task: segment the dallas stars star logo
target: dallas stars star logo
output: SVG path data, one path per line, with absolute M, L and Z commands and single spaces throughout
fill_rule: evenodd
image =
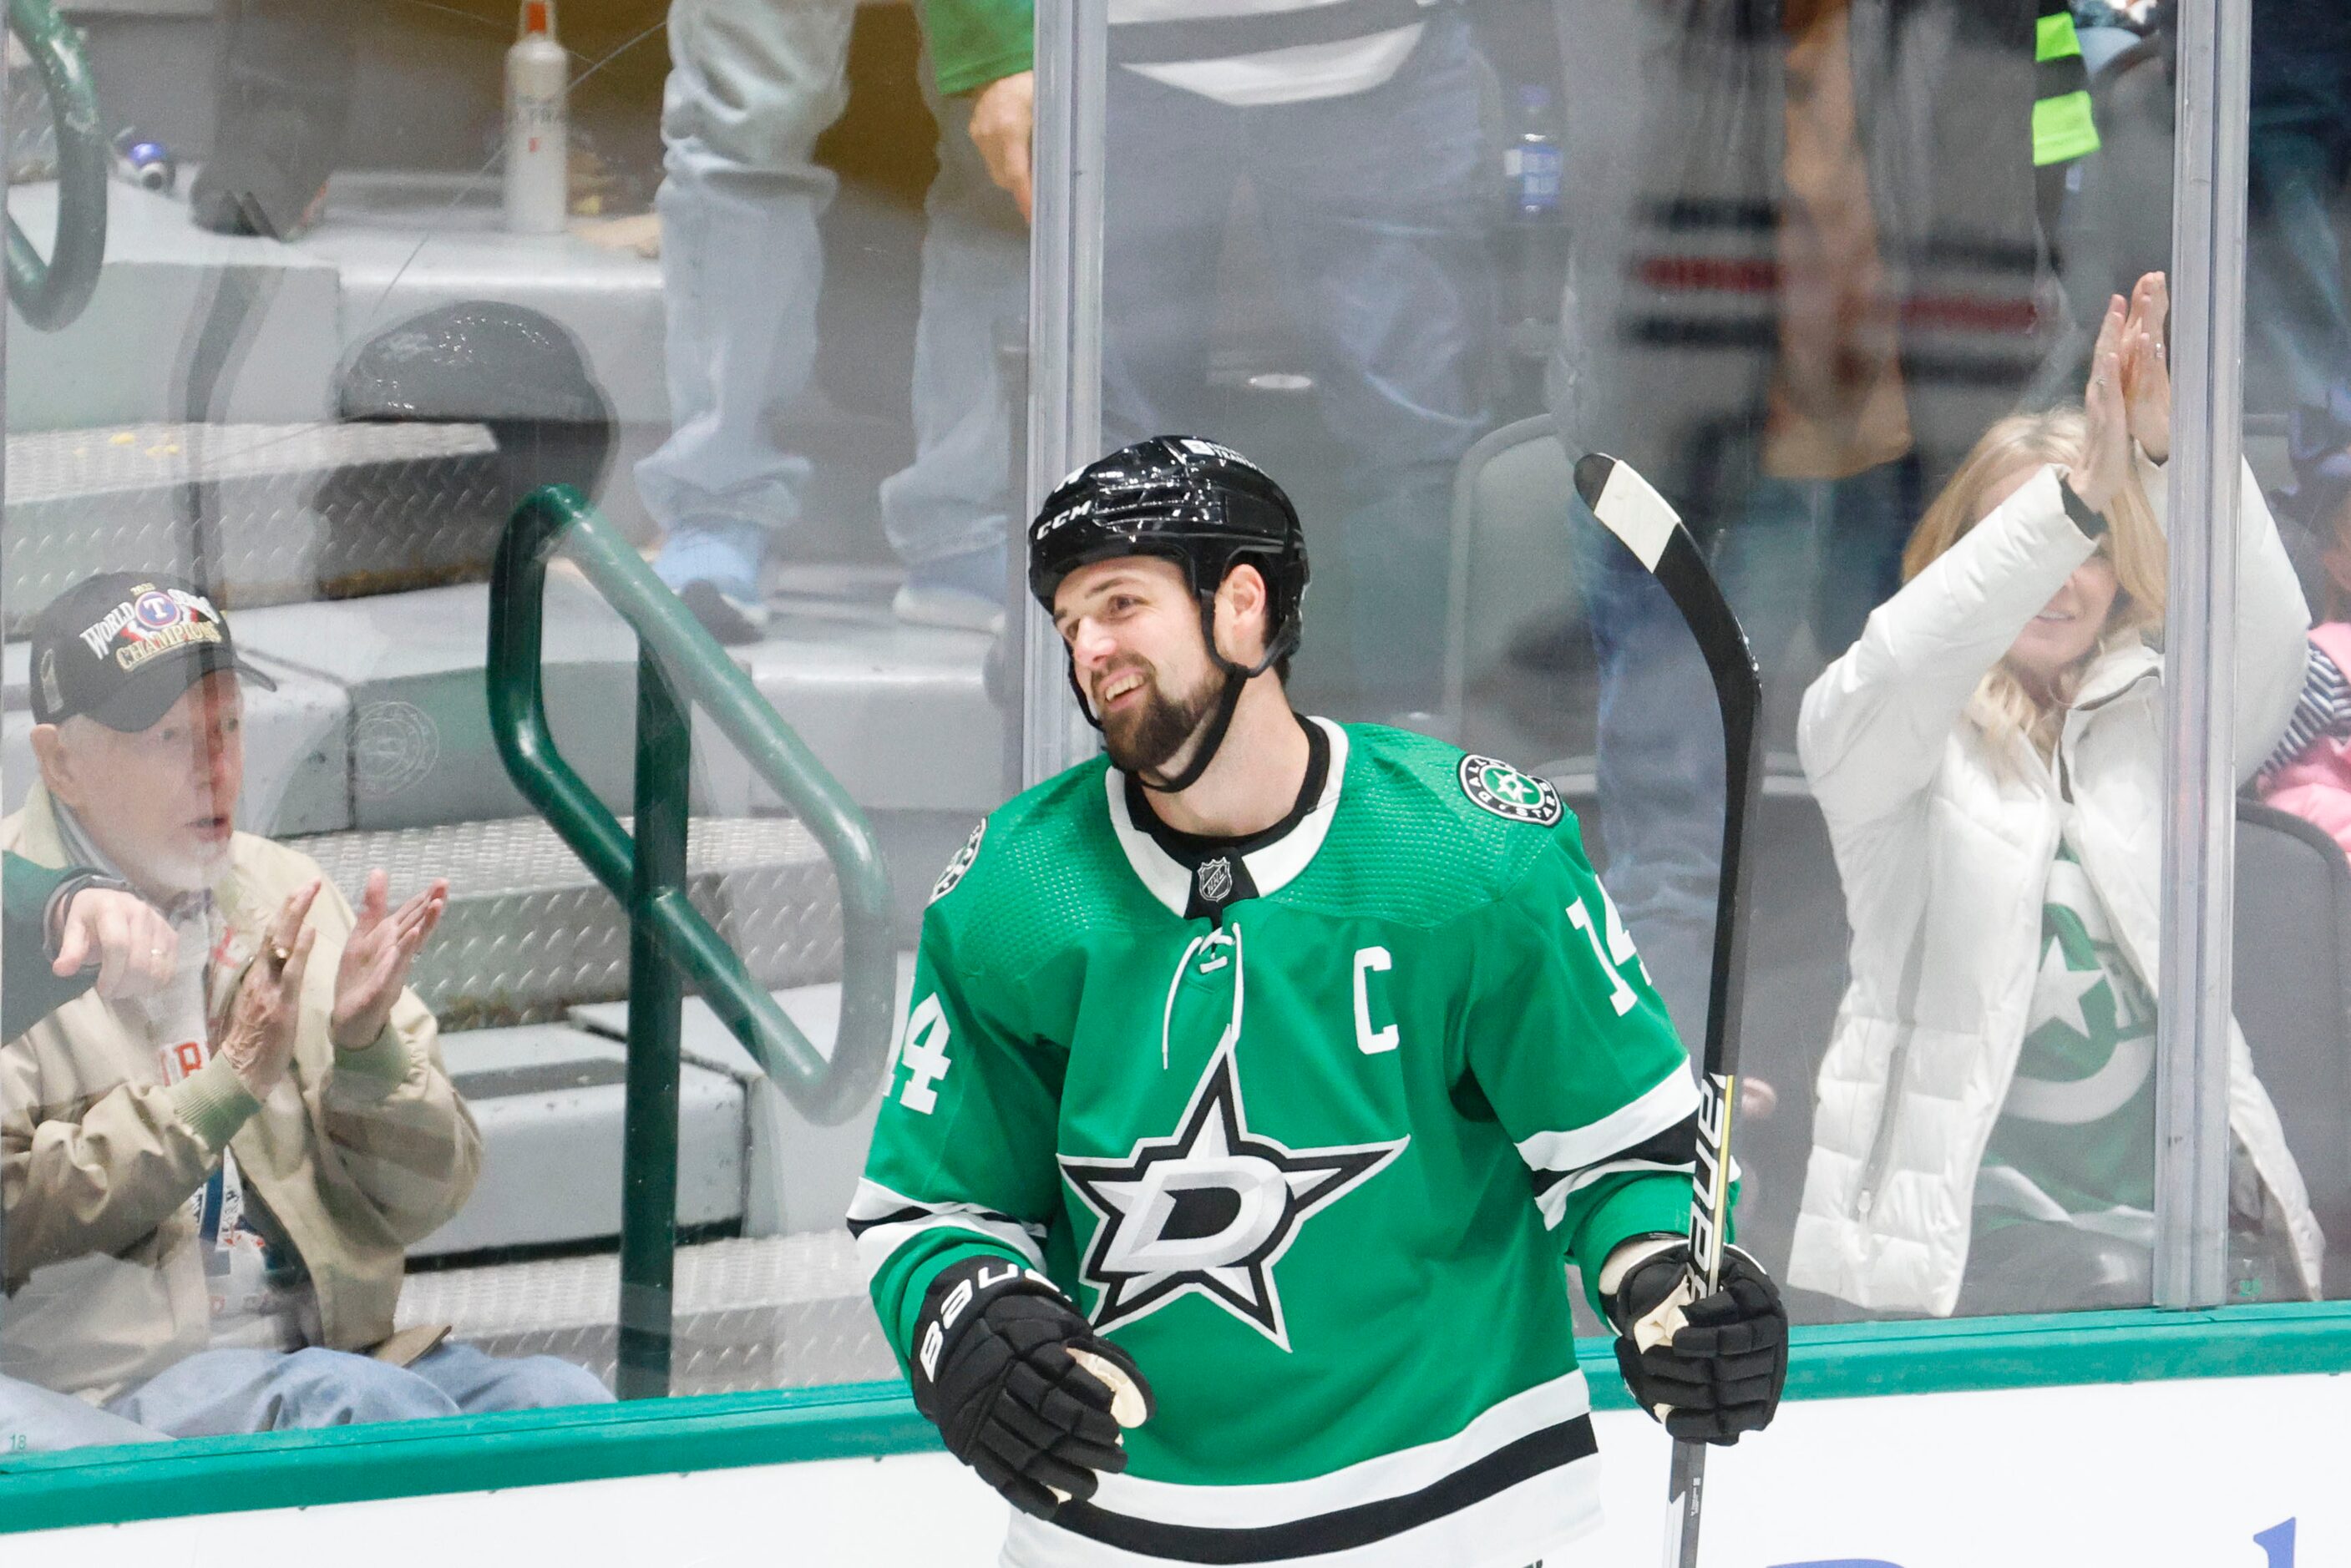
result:
M 1125 1160 L 1062 1157 L 1063 1174 L 1100 1220 L 1082 1265 L 1083 1276 L 1101 1292 L 1092 1318 L 1101 1331 L 1134 1321 L 1189 1293 L 1204 1296 L 1288 1351 L 1290 1347 L 1273 1270 L 1308 1219 L 1373 1177 L 1404 1149 L 1410 1140 L 1295 1150 L 1249 1129 L 1232 1052 L 1228 1047 L 1212 1060 L 1173 1137 L 1139 1139 Z

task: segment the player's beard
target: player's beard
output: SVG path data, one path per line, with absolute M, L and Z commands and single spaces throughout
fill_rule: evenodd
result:
M 1144 664 L 1139 666 L 1146 678 L 1140 701 L 1129 708 L 1102 717 L 1105 749 L 1113 765 L 1125 774 L 1165 775 L 1168 764 L 1200 730 L 1217 701 L 1218 685 L 1213 675 L 1206 678 L 1191 691 L 1174 697 L 1166 692 L 1156 668 Z M 1123 666 L 1105 675 L 1102 685 L 1136 666 Z

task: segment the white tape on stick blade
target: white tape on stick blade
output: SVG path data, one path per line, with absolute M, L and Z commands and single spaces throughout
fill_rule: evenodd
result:
M 1653 572 L 1678 524 L 1678 515 L 1659 493 L 1626 462 L 1614 462 L 1593 512 L 1600 521 L 1633 551 L 1645 568 Z

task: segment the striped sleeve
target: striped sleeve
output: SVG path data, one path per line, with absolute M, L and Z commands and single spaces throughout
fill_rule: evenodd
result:
M 848 1214 L 846 1226 L 855 1241 L 860 1264 L 871 1278 L 879 1274 L 895 1252 L 924 1237 L 951 1241 L 977 1240 L 1016 1255 L 1033 1267 L 1043 1268 L 1041 1247 L 1048 1228 L 968 1202 L 923 1200 L 896 1191 L 869 1179 L 860 1180 Z
M 1565 1220 L 1571 1199 L 1614 1177 L 1640 1173 L 1674 1174 L 1686 1182 L 1693 1179 L 1699 1097 L 1695 1082 L 1687 1070 L 1677 1070 L 1628 1104 L 1581 1128 L 1540 1132 L 1518 1141 L 1518 1150 L 1530 1169 L 1537 1203 L 1547 1227 L 1556 1231 Z
M 1585 858 L 1571 820 L 1558 828 L 1552 846 L 1509 894 L 1481 912 L 1471 940 L 1476 983 L 1460 1024 L 1464 1063 L 1527 1168 L 1531 1200 L 1564 1252 L 1591 1280 L 1614 1247 L 1634 1234 L 1685 1231 L 1689 1220 L 1699 1098 L 1688 1057 L 1616 910 Z
M 1058 1124 L 1060 1068 L 1005 1015 L 1019 1009 L 1008 987 L 974 980 L 958 959 L 953 932 L 935 907 L 925 922 L 908 1016 L 893 1059 L 863 1176 L 846 1218 L 884 1333 L 903 1362 L 929 1283 L 944 1270 L 974 1256 L 1000 1257 L 1037 1267 L 1060 1199 L 1054 1150 Z
M 364 1199 L 392 1234 L 406 1244 L 430 1234 L 459 1211 L 471 1195 L 481 1167 L 481 1139 L 476 1125 L 440 1059 L 434 1017 L 413 991 L 403 991 L 377 1040 L 358 1052 L 336 1052 L 334 1067 L 320 1085 L 306 1087 L 325 1140 L 319 1156 L 334 1160 L 352 1194 Z
M 2258 786 L 2265 791 L 2272 786 L 2277 774 L 2300 758 L 2322 739 L 2351 740 L 2351 683 L 2333 659 L 2314 642 L 2307 646 L 2305 677 L 2300 697 L 2280 740 L 2258 775 Z

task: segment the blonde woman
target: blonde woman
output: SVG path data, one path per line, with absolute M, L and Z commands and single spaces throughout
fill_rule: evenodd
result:
M 2168 296 L 2152 274 L 2102 324 L 2083 408 L 2007 419 L 1989 431 L 1917 526 L 1904 558 L 1906 584 L 1805 694 L 1798 748 L 1831 835 L 1853 928 L 1850 981 L 1820 1077 L 1814 1139 L 1787 1280 L 1868 1310 L 1938 1314 L 2145 1303 L 2148 1300 L 2156 1158 L 2154 1034 L 2164 734 L 2161 656 L 2150 641 L 2165 608 L 2160 462 L 2168 456 L 2169 384 L 2159 345 Z M 2231 1254 L 2244 1295 L 2314 1296 L 2324 1243 L 2273 1106 L 2232 1030 L 2229 1103 L 2234 1146 Z M 2246 475 L 2239 555 L 2234 705 L 2239 776 L 2251 777 L 2283 730 L 2300 690 L 2308 613 L 2259 489 Z

